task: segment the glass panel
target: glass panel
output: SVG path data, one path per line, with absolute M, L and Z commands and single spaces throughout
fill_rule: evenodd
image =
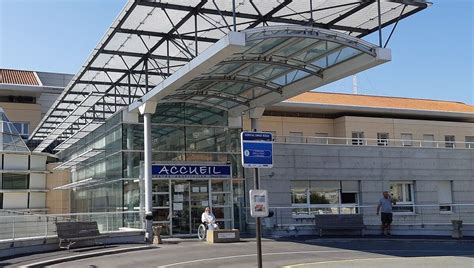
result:
M 311 188 L 310 199 L 310 204 L 338 204 L 339 202 L 339 191 L 335 190 L 331 191 L 316 191 L 312 189 Z
M 167 180 L 153 180 L 152 183 L 152 191 L 155 192 L 160 192 L 164 193 L 165 192 L 169 192 L 169 181 Z
M 5 189 L 28 189 L 29 181 L 29 175 L 27 174 L 19 174 L 5 173 L 3 174 L 2 175 L 2 188 Z
M 190 234 L 191 230 L 190 215 L 190 196 L 189 189 L 190 185 L 189 182 L 172 181 L 172 189 L 171 187 L 172 195 L 172 207 L 173 215 L 172 213 L 173 234 Z
M 229 188 L 231 187 L 230 180 L 212 180 L 211 182 L 211 186 L 212 192 L 230 192 L 231 189 Z
M 169 194 L 167 193 L 165 194 L 153 194 L 152 197 L 152 206 L 155 207 L 169 207 L 170 204 L 169 199 Z
M 198 227 L 201 223 L 201 216 L 205 209 L 209 204 L 208 180 L 194 180 L 190 181 L 191 187 L 190 186 L 191 204 L 191 221 L 192 233 L 196 233 Z

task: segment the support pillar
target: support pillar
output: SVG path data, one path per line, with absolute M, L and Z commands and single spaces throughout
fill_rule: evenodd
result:
M 261 220 L 260 216 L 255 218 L 256 227 L 256 231 L 257 253 L 257 263 L 259 268 L 262 268 L 263 263 L 262 262 L 262 255 L 261 238 L 262 234 L 261 229 Z M 254 107 L 256 108 L 252 108 L 249 112 L 249 116 L 251 121 L 251 127 L 252 131 L 259 131 L 259 123 L 258 119 L 262 117 L 264 111 L 264 107 Z M 254 189 L 259 189 L 260 187 L 259 169 L 255 168 L 253 173 L 254 177 Z
M 146 242 L 152 242 L 153 238 L 153 234 L 152 225 L 153 221 L 152 208 L 152 147 L 151 124 L 151 115 L 155 112 L 156 108 L 156 102 L 148 102 L 139 107 L 140 112 L 143 116 L 144 120 L 144 169 L 143 169 L 145 200 L 144 199 L 145 207 L 145 220 L 144 224 L 145 230 L 145 238 L 144 238 Z

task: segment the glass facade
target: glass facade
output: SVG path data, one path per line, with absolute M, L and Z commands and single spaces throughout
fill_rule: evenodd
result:
M 200 222 L 200 215 L 206 206 L 210 206 L 223 228 L 241 227 L 244 208 L 244 190 L 243 171 L 240 161 L 240 144 L 239 140 L 240 128 L 228 128 L 227 112 L 216 108 L 182 103 L 159 104 L 152 118 L 152 158 L 154 162 L 183 163 L 229 163 L 232 167 L 232 179 L 153 179 L 153 215 L 155 224 L 166 226 L 164 233 L 181 234 L 194 234 Z M 124 120 L 126 112 L 122 111 L 112 117 L 104 124 L 72 146 L 60 153 L 61 160 L 65 161 L 91 149 L 104 149 L 101 153 L 84 161 L 73 170 L 73 181 L 90 179 L 91 183 L 72 189 L 72 212 L 137 211 L 142 210 L 144 195 L 142 190 L 141 169 L 144 158 L 143 119 L 140 115 L 136 120 Z M 135 217 L 122 219 L 121 225 L 128 227 L 141 227 L 141 221 Z

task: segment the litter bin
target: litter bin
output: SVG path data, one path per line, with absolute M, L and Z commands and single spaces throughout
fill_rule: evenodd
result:
M 153 244 L 162 244 L 161 235 L 162 226 L 153 226 Z
M 453 228 L 452 233 L 452 238 L 461 238 L 463 237 L 462 230 L 462 220 L 452 220 L 452 224 Z

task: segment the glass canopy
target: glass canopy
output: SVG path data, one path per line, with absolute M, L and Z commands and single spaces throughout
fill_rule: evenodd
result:
M 244 31 L 259 27 L 268 27 L 280 25 L 303 25 L 322 28 L 360 38 L 376 31 L 384 27 L 391 25 L 428 7 L 429 3 L 424 0 L 411 1 L 401 0 L 327 0 L 323 1 L 307 0 L 235 0 L 235 13 L 231 0 L 129 0 L 122 11 L 93 51 L 83 66 L 53 105 L 30 137 L 33 143 L 40 143 L 35 151 L 51 150 L 59 144 L 65 141 L 92 122 L 102 122 L 116 112 L 136 101 L 186 64 L 201 54 L 231 31 Z M 275 56 L 289 56 L 299 48 L 304 49 L 305 42 L 300 43 L 295 39 L 286 41 L 294 43 L 267 61 L 272 61 L 272 69 L 266 62 L 256 64 L 258 54 L 268 52 L 267 48 L 280 41 L 275 39 L 264 43 L 254 51 L 248 51 L 242 59 L 235 58 L 210 75 L 214 77 L 227 69 L 236 72 L 239 64 L 244 62 L 254 66 L 244 70 L 238 75 L 255 72 L 255 79 L 275 78 L 268 83 L 268 90 L 276 88 L 308 74 L 315 75 L 332 60 L 339 61 L 354 52 L 349 48 L 334 56 L 327 62 L 316 62 L 317 51 L 291 59 L 291 62 L 284 62 Z M 234 103 L 221 102 L 222 98 L 208 100 L 224 107 L 231 107 Z M 320 49 L 336 45 L 331 41 L 318 44 Z M 229 82 L 225 91 L 232 93 L 236 86 Z M 303 62 L 308 62 L 314 55 L 315 59 L 310 66 L 302 67 Z M 289 65 L 300 68 L 291 73 L 286 72 Z M 90 131 L 99 124 L 92 124 L 86 130 Z M 287 75 L 277 77 L 278 73 Z M 259 41 L 255 35 L 255 42 Z
M 243 31 L 246 40 L 244 48 L 233 54 L 179 88 L 173 93 L 161 98 L 158 102 L 183 102 L 196 103 L 231 111 L 243 111 L 252 108 L 250 102 L 267 95 L 282 97 L 284 88 L 306 78 L 324 80 L 325 70 L 363 54 L 376 58 L 376 46 L 357 38 L 327 30 L 309 27 L 293 26 L 274 26 L 247 30 Z M 262 101 L 258 106 L 265 106 L 270 104 Z M 142 98 L 142 101 L 146 101 L 151 92 Z M 313 88 L 306 87 L 301 90 L 307 91 Z

